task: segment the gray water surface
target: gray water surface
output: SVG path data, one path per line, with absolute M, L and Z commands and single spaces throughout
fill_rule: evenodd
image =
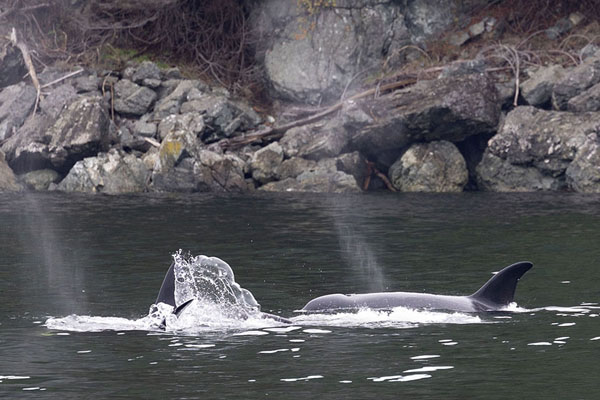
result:
M 510 195 L 465 193 L 456 195 L 271 195 L 232 197 L 200 195 L 178 196 L 79 196 L 56 194 L 0 194 L 0 397 L 12 398 L 285 399 L 427 398 L 432 399 L 600 399 L 600 197 L 569 194 L 532 194 Z M 252 292 L 265 311 L 295 318 L 293 326 L 239 326 L 188 333 L 129 330 L 126 326 L 147 315 L 174 252 L 178 249 L 223 258 L 233 269 L 238 283 Z M 498 269 L 522 259 L 535 263 L 518 285 L 515 312 L 474 315 L 404 310 L 389 314 L 365 312 L 341 317 L 308 318 L 294 313 L 310 299 L 327 293 L 390 290 L 462 295 L 474 292 Z M 48 328 L 48 319 L 76 320 L 82 330 Z

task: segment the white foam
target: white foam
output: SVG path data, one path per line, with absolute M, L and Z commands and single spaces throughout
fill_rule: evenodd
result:
M 304 329 L 303 331 L 304 333 L 313 334 L 323 334 L 330 333 L 333 331 L 322 329 L 314 329 L 310 328 L 312 329 Z
M 427 366 L 421 368 L 411 369 L 403 371 L 403 373 L 427 372 L 433 372 L 439 370 L 443 370 L 452 369 L 455 367 L 451 366 Z
M 286 352 L 290 350 L 286 348 L 284 348 L 282 349 L 269 350 L 259 351 L 258 354 L 273 354 L 281 352 Z
M 325 377 L 321 375 L 310 375 L 306 377 L 294 378 L 284 378 L 280 379 L 280 381 L 287 382 L 306 381 L 314 379 L 321 379 Z
M 390 376 L 372 377 L 366 379 L 371 380 L 374 382 L 405 382 L 423 379 L 429 378 L 432 376 L 428 374 L 414 374 L 412 375 L 396 375 Z
M 535 342 L 533 343 L 528 343 L 528 346 L 550 346 L 553 344 L 549 342 Z
M 598 336 L 596 337 L 589 339 L 592 341 L 600 340 L 600 336 Z
M 429 359 L 442 357 L 439 355 L 420 355 L 418 356 L 409 357 L 413 360 L 424 360 Z
M 574 322 L 570 322 L 566 323 L 561 323 L 556 326 L 560 327 L 568 327 L 576 325 L 576 323 Z
M 0 375 L 0 380 L 18 380 L 29 379 L 32 377 L 28 376 L 23 376 L 9 375 L 3 376 L 5 375 Z

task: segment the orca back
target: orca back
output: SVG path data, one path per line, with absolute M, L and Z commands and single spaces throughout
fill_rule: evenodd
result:
M 513 300 L 518 280 L 534 265 L 530 262 L 524 261 L 516 263 L 504 268 L 487 281 L 479 290 L 470 296 L 471 299 L 479 301 L 485 304 L 492 305 L 499 308 L 510 304 Z

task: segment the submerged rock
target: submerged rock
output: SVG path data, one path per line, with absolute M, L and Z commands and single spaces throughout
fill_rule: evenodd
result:
M 144 191 L 148 182 L 150 174 L 143 162 L 132 154 L 125 154 L 114 149 L 106 153 L 101 153 L 94 157 L 89 157 L 77 162 L 70 171 L 68 175 L 57 185 L 57 190 L 73 192 L 80 192 L 114 194 L 140 192 Z
M 20 176 L 19 179 L 30 189 L 38 191 L 43 191 L 48 190 L 51 184 L 58 183 L 62 178 L 60 174 L 53 170 L 49 169 L 38 170 L 32 171 Z
M 388 174 L 391 182 L 397 190 L 405 192 L 462 192 L 468 181 L 468 173 L 465 161 L 456 146 L 446 141 L 435 141 L 430 143 L 414 144 L 390 167 Z

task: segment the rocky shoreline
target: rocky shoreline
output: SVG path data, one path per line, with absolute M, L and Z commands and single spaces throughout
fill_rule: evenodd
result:
M 0 88 L 0 191 L 47 190 L 114 194 L 141 192 L 246 192 L 255 190 L 289 192 L 355 192 L 390 189 L 401 192 L 460 192 L 465 190 L 506 191 L 555 191 L 600 192 L 600 50 L 586 48 L 578 65 L 565 68 L 559 65 L 531 66 L 519 86 L 519 105 L 511 106 L 517 85 L 497 81 L 488 73 L 485 58 L 455 62 L 438 69 L 437 73 L 371 96 L 347 96 L 336 112 L 311 123 L 291 128 L 276 137 L 253 141 L 243 146 L 231 146 L 235 139 L 244 138 L 286 119 L 261 114 L 223 88 L 212 87 L 201 81 L 184 78 L 177 68 L 162 69 L 148 60 L 116 72 L 83 70 L 63 80 L 76 69 L 48 68 L 38 75 L 43 92 L 35 115 L 36 89 L 25 80 Z M 291 101 L 283 109 L 319 102 L 318 94 L 343 97 L 346 88 L 333 77 L 316 82 L 297 80 L 302 71 L 293 71 L 293 79 L 282 72 L 291 61 L 285 46 L 306 46 L 305 42 L 281 33 L 264 41 L 270 48 L 264 54 L 268 81 L 275 97 Z M 395 12 L 392 6 L 365 2 L 384 19 Z M 284 25 L 289 16 L 270 15 L 272 20 Z M 389 35 L 389 32 L 376 32 L 372 35 Z M 331 29 L 327 35 L 340 35 Z M 258 12 L 256 19 L 267 18 Z M 334 51 L 330 57 L 341 57 Z

